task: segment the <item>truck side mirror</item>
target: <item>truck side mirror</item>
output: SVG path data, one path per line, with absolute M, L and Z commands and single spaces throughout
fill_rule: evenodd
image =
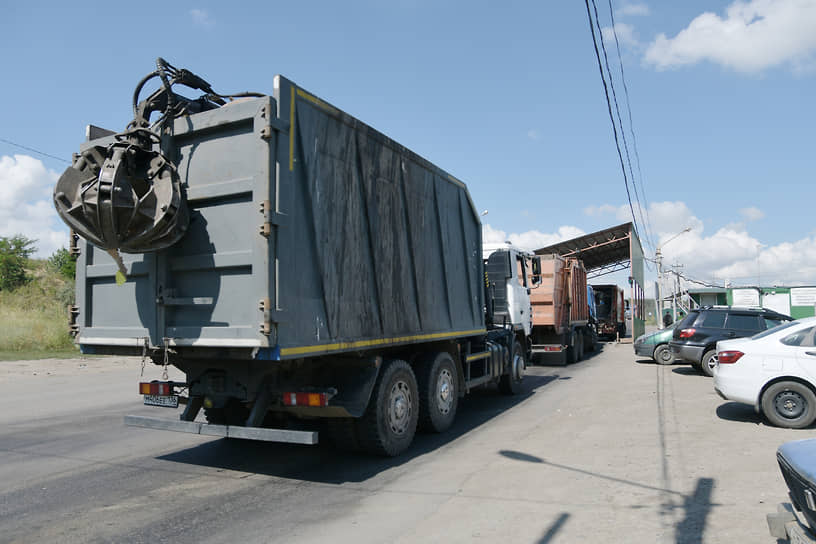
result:
M 531 279 L 533 284 L 539 284 L 541 281 L 541 258 L 537 256 L 532 258 L 532 277 Z

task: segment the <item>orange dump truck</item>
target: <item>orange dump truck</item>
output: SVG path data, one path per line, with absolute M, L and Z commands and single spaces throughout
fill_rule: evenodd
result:
M 540 275 L 535 276 L 530 296 L 532 307 L 532 352 L 534 357 L 540 360 L 558 362 L 564 364 L 582 360 L 584 352 L 594 350 L 597 339 L 597 334 L 590 315 L 585 268 L 580 260 L 553 255 L 540 255 Z

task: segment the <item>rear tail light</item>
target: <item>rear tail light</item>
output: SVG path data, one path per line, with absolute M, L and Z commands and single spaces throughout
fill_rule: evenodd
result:
M 737 362 L 745 353 L 735 350 L 724 351 L 718 352 L 717 359 L 719 364 L 733 364 Z
M 153 382 L 141 382 L 139 385 L 139 393 L 144 395 L 167 396 L 173 395 L 173 382 L 159 382 L 155 381 Z
M 680 330 L 679 334 L 679 338 L 690 338 L 696 333 L 696 329 L 692 328 L 687 328 L 689 329 L 684 329 Z
M 282 394 L 282 401 L 285 406 L 301 406 L 324 407 L 328 405 L 329 395 L 325 393 L 288 392 Z

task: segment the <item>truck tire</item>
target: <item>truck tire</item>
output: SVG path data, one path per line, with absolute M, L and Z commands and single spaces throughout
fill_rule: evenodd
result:
M 701 360 L 700 365 L 700 371 L 705 375 L 709 377 L 713 377 L 713 371 L 716 364 L 716 356 L 717 354 L 716 349 L 708 349 L 704 354 Z
M 580 362 L 583 358 L 584 354 L 584 341 L 582 331 L 578 331 L 575 333 L 576 337 L 575 343 L 576 357 L 576 362 Z
M 506 395 L 513 395 L 518 394 L 521 390 L 524 374 L 524 369 L 526 365 L 524 358 L 524 353 L 519 342 L 515 342 L 510 367 L 507 373 L 502 375 L 499 382 L 499 391 Z
M 403 360 L 395 359 L 385 361 L 376 380 L 369 404 L 364 414 L 357 422 L 357 437 L 363 450 L 374 454 L 393 457 L 403 452 L 410 446 L 415 434 L 418 418 L 418 388 L 413 369 Z
M 783 381 L 772 384 L 761 396 L 761 410 L 770 423 L 776 426 L 787 428 L 798 429 L 810 426 L 816 418 L 816 394 L 808 387 L 802 383 L 791 381 Z
M 566 365 L 573 364 L 577 361 L 576 345 L 575 336 L 574 332 L 569 334 L 568 339 L 566 354 Z
M 669 365 L 673 364 L 674 360 L 674 356 L 671 350 L 667 344 L 661 344 L 655 348 L 653 354 L 653 358 L 658 364 L 665 365 Z
M 590 328 L 584 333 L 585 347 L 585 352 L 595 352 L 595 344 L 597 340 L 596 336 Z
M 458 405 L 459 390 L 457 369 L 451 356 L 448 352 L 439 352 L 422 361 L 417 369 L 417 380 L 419 395 L 419 427 L 423 430 L 440 433 L 448 429 L 452 424 L 455 418 Z

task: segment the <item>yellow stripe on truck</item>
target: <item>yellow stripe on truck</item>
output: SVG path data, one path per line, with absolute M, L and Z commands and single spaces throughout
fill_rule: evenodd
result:
M 469 336 L 486 333 L 485 329 L 477 329 L 473 330 L 409 336 L 358 341 L 286 348 L 282 348 L 280 352 L 282 356 L 291 355 L 300 355 L 330 351 L 342 350 L 367 347 L 383 346 L 407 342 L 422 340 L 430 340 Z
M 294 143 L 295 121 L 295 93 L 291 93 L 290 116 L 289 139 L 289 170 L 292 171 L 294 170 Z

